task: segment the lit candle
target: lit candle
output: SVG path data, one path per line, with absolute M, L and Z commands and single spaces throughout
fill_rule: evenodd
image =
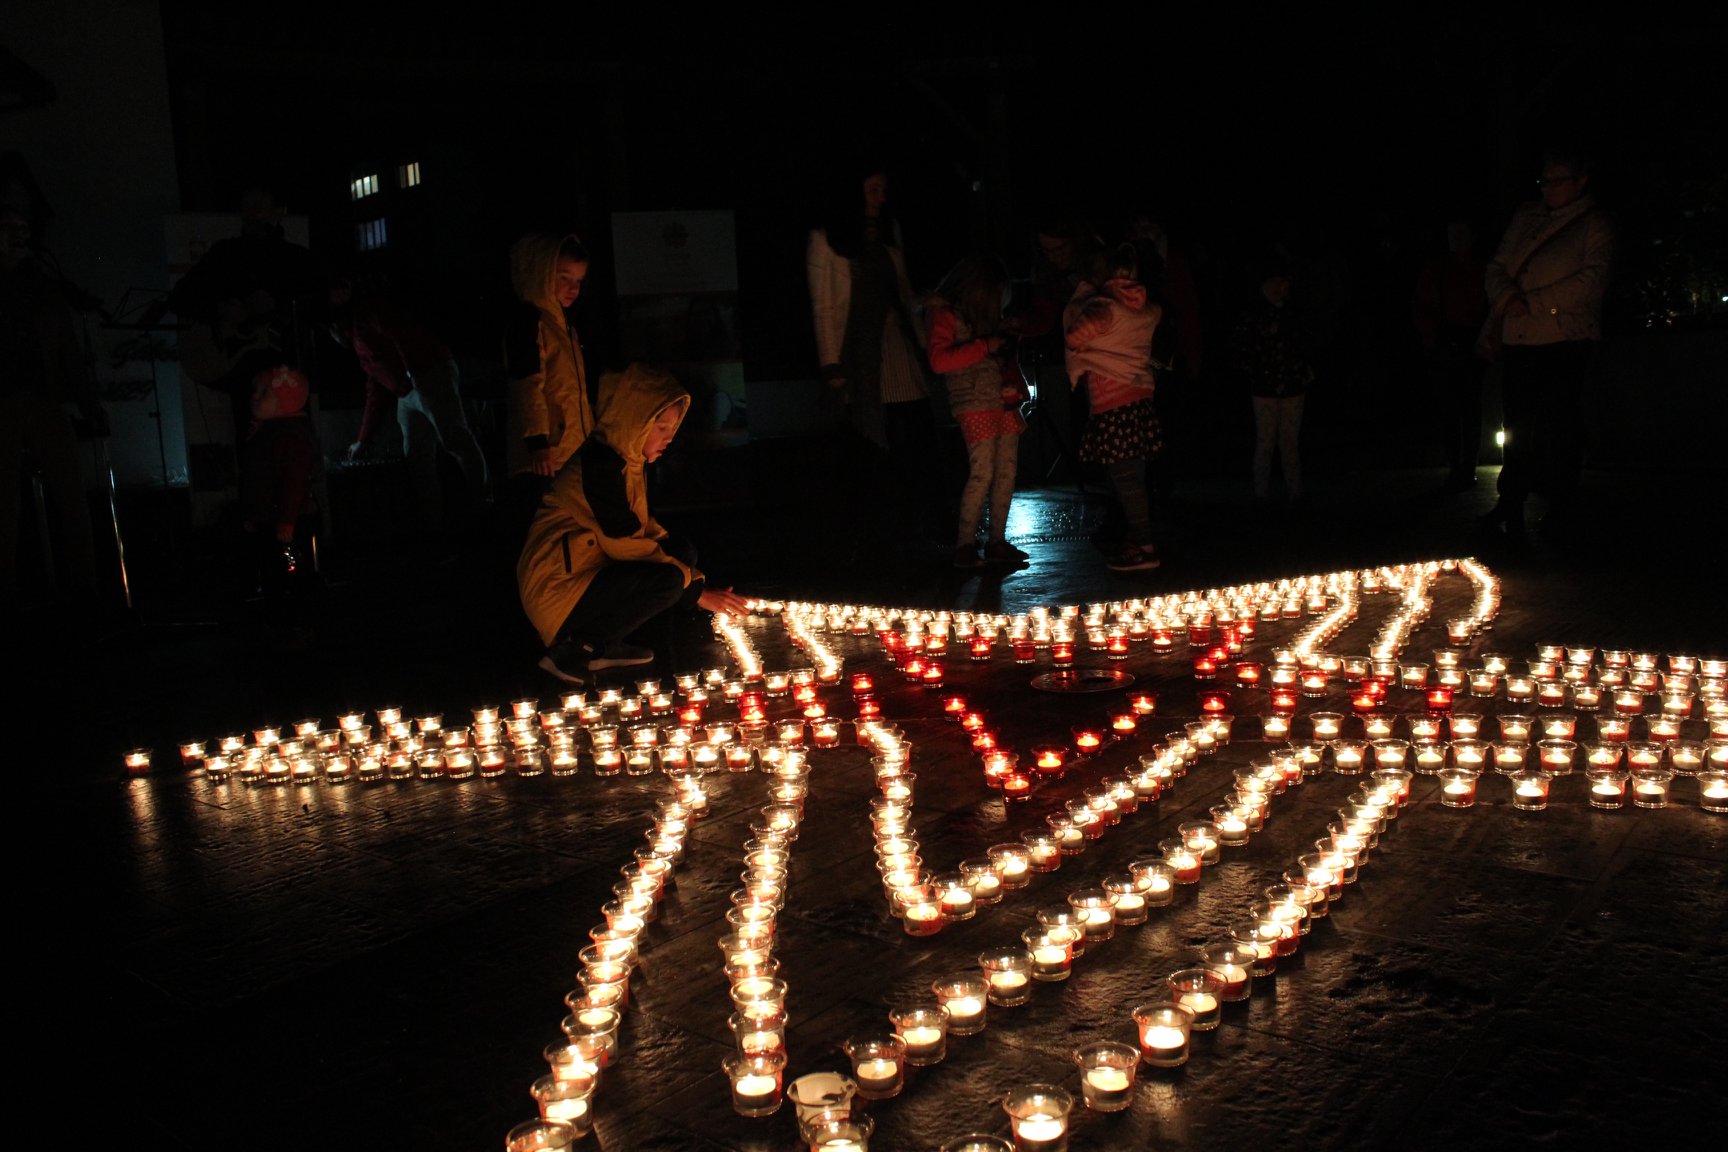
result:
M 1141 1037 L 1143 1046 L 1158 1053 L 1166 1055 L 1185 1046 L 1187 1042 L 1187 1035 L 1182 1028 L 1166 1025 L 1154 1025 L 1142 1030 Z
M 854 1073 L 861 1089 L 880 1091 L 893 1088 L 898 1081 L 900 1074 L 900 1066 L 898 1061 L 885 1057 L 873 1057 L 860 1061 L 855 1067 Z
M 1039 1112 L 1035 1112 L 1025 1117 L 1016 1119 L 1013 1124 L 1016 1143 L 1032 1147 L 1042 1144 L 1053 1144 L 1065 1135 L 1067 1127 L 1066 1119 Z

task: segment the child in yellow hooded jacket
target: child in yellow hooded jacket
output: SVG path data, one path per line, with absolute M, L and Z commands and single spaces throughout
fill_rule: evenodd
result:
M 595 671 L 652 662 L 653 650 L 627 643 L 626 638 L 649 620 L 677 606 L 740 615 L 747 611 L 746 599 L 730 590 L 711 588 L 695 563 L 695 547 L 671 535 L 653 517 L 648 507 L 645 466 L 658 459 L 672 442 L 692 399 L 670 374 L 656 368 L 635 364 L 601 378 L 597 421 L 593 433 L 560 467 L 533 521 L 517 565 L 518 590 L 525 611 L 547 649 L 539 666 L 565 683 L 586 684 Z

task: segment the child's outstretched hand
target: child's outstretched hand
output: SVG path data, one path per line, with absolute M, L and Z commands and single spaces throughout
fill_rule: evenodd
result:
M 747 599 L 728 588 L 723 589 L 708 587 L 700 595 L 697 602 L 700 607 L 712 612 L 724 612 L 735 617 L 745 617 L 749 611 Z

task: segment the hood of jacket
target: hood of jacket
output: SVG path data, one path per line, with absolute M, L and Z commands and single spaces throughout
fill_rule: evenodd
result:
M 595 434 L 629 463 L 641 465 L 645 458 L 645 444 L 651 424 L 667 409 L 676 407 L 679 425 L 690 408 L 691 396 L 668 371 L 634 362 L 623 370 L 604 374 L 599 383 L 599 402 Z
M 518 297 L 554 317 L 563 318 L 564 312 L 556 297 L 556 267 L 559 252 L 567 240 L 580 244 L 580 239 L 573 234 L 536 233 L 524 236 L 513 244 L 510 253 L 510 264 L 512 288 Z

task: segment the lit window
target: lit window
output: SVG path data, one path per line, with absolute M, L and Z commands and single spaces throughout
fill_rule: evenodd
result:
M 378 192 L 379 188 L 377 174 L 371 174 L 351 180 L 350 188 L 352 200 L 358 200 Z
M 399 186 L 403 188 L 418 186 L 421 181 L 419 162 L 411 162 L 399 166 Z
M 368 251 L 384 247 L 387 242 L 386 220 L 380 219 L 361 222 L 356 225 L 356 248 L 361 251 Z

